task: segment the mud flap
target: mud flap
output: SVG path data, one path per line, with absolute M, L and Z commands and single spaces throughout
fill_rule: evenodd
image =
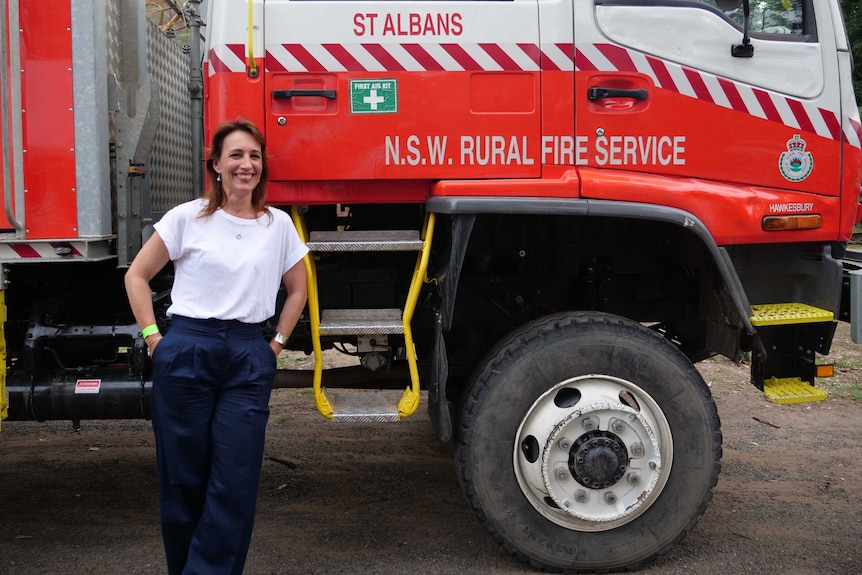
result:
M 857 344 L 862 343 L 862 270 L 857 270 L 849 273 L 850 279 L 849 283 L 850 291 L 850 308 L 851 340 Z
M 8 417 L 8 408 L 9 402 L 8 393 L 6 387 L 6 353 L 5 330 L 5 291 L 0 290 L 0 429 L 2 429 L 2 420 Z
M 452 424 L 445 392 L 445 388 L 448 377 L 448 362 L 442 328 L 442 317 L 439 311 L 435 315 L 435 333 L 430 382 L 428 390 L 428 412 L 432 425 L 440 440 L 445 443 L 451 439 L 452 433 Z

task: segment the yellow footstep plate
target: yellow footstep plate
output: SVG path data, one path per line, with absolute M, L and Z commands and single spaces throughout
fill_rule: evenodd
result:
M 805 304 L 797 303 L 785 303 L 781 304 L 759 304 L 751 306 L 753 314 L 750 319 L 753 326 L 783 325 L 820 322 L 831 322 L 834 317 L 832 312 Z
M 822 401 L 826 399 L 829 393 L 824 389 L 815 387 L 798 378 L 772 378 L 764 381 L 764 392 L 767 399 L 775 403 L 782 404 L 803 403 L 807 402 Z

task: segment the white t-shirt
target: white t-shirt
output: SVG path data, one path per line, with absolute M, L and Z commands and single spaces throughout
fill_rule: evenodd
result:
M 299 237 L 290 217 L 281 210 L 270 208 L 271 217 L 266 214 L 255 220 L 237 218 L 220 209 L 208 217 L 198 218 L 207 200 L 197 199 L 172 208 L 154 226 L 167 248 L 174 265 L 175 275 L 171 295 L 172 302 L 166 314 L 201 319 L 213 318 L 255 323 L 264 321 L 274 315 L 277 293 L 284 273 L 301 260 L 309 250 Z

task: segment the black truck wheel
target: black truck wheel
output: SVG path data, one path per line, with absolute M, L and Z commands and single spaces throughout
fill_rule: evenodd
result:
M 493 349 L 478 368 L 462 405 L 456 448 L 459 477 L 469 503 L 486 529 L 510 553 L 538 568 L 566 572 L 608 571 L 635 568 L 666 552 L 693 527 L 709 501 L 720 470 L 721 435 L 719 418 L 712 397 L 700 374 L 677 348 L 649 329 L 627 319 L 600 313 L 579 312 L 548 315 L 513 332 Z

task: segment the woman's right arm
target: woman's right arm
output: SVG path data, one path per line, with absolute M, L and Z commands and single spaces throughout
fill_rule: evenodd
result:
M 131 309 L 138 325 L 141 329 L 156 323 L 151 291 L 150 282 L 155 275 L 167 264 L 170 258 L 167 248 L 157 231 L 150 238 L 135 257 L 125 276 L 125 286 Z M 146 338 L 145 341 L 151 353 L 161 337 L 160 333 L 155 333 Z

